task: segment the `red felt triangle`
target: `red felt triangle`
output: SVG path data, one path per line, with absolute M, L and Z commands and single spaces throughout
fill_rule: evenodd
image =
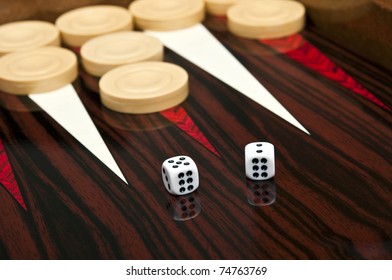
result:
M 263 43 L 286 55 L 292 59 L 336 82 L 348 89 L 386 110 L 390 110 L 392 109 L 378 99 L 375 95 L 370 92 L 355 80 L 341 68 L 334 63 L 313 45 L 306 40 L 299 34 L 296 34 L 285 38 L 270 40 L 259 40 Z
M 159 112 L 161 115 L 173 123 L 179 128 L 183 131 L 201 144 L 210 151 L 219 157 L 221 156 L 208 140 L 185 110 L 183 107 L 178 106 L 164 111 Z
M 5 152 L 3 143 L 1 139 L 0 140 L 0 182 L 19 204 L 26 210 L 27 210 L 24 200 L 20 191 L 20 189 L 16 180 L 11 166 L 8 159 L 6 152 Z

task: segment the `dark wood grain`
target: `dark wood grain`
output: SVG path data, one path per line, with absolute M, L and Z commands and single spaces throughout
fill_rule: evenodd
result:
M 335 83 L 255 40 L 241 39 L 227 33 L 224 21 L 209 18 L 205 24 L 214 34 L 310 132 L 310 137 L 167 49 L 164 60 L 183 66 L 190 73 L 190 96 L 182 105 L 222 157 L 214 155 L 159 114 L 136 116 L 115 113 L 103 107 L 97 94 L 89 90 L 80 78 L 73 84 L 130 184 L 125 184 L 46 114 L 25 98 L 0 94 L 0 134 L 28 209 L 24 210 L 4 189 L 0 187 L 0 259 L 392 259 L 392 221 L 391 114 Z M 391 105 L 392 74 L 387 71 L 360 59 L 310 30 L 301 34 L 387 104 Z M 168 195 L 161 180 L 160 167 L 164 159 L 178 154 L 186 154 L 196 161 L 200 174 L 200 186 L 190 203 L 195 203 L 194 219 L 181 220 L 181 199 Z M 276 177 L 265 185 L 247 181 L 244 171 L 244 147 L 247 143 L 260 140 L 274 143 L 276 150 Z M 261 206 L 263 200 L 274 203 Z

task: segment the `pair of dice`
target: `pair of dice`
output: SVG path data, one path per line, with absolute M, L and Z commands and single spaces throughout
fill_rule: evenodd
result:
M 162 165 L 162 178 L 165 186 L 168 192 L 175 195 L 186 195 L 196 190 L 199 185 L 199 175 L 197 167 L 194 161 L 189 157 L 184 155 L 180 155 L 165 160 Z M 254 142 L 245 146 L 245 173 L 248 178 L 252 180 L 267 180 L 271 178 L 275 175 L 275 164 L 274 147 L 271 143 L 265 142 Z

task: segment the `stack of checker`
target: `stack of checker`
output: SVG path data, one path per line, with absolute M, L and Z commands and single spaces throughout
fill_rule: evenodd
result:
M 0 69 L 0 90 L 14 94 L 25 94 L 48 91 L 62 86 L 73 81 L 77 75 L 77 64 L 75 58 L 65 49 L 59 48 L 61 34 L 63 44 L 79 56 L 84 69 L 92 79 L 94 86 L 90 88 L 100 93 L 102 103 L 107 107 L 117 112 L 137 114 L 157 112 L 177 105 L 185 100 L 189 94 L 188 75 L 186 71 L 177 65 L 164 62 L 163 45 L 157 39 L 138 31 L 132 31 L 134 24 L 138 30 L 167 31 L 186 28 L 202 21 L 205 16 L 205 10 L 210 14 L 227 16 L 229 30 L 234 34 L 242 37 L 259 39 L 283 37 L 297 32 L 303 28 L 305 11 L 301 3 L 285 0 L 278 1 L 272 0 L 192 0 L 188 1 L 172 0 L 158 1 L 154 0 L 132 1 L 128 10 L 118 6 L 101 5 L 79 8 L 61 15 L 56 21 L 56 26 L 45 22 L 22 22 L 5 25 L 0 27 L 1 42 L 0 47 L 0 56 L 11 51 L 19 54 L 9 54 L 2 58 Z M 8 63 L 12 63 L 13 67 L 7 67 Z M 57 68 L 63 70 L 52 71 Z

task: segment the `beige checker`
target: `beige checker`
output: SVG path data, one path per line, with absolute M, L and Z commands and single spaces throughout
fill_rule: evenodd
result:
M 131 31 L 123 31 L 97 37 L 90 40 L 83 45 L 80 52 L 84 69 L 91 75 L 99 77 L 114 68 L 122 65 L 146 61 L 162 61 L 163 58 L 164 48 L 161 42 L 156 38 L 141 32 Z
M 109 5 L 99 5 L 95 6 L 91 6 L 75 9 L 65 13 L 56 20 L 56 25 L 59 29 L 63 40 L 66 45 L 73 47 L 79 47 L 88 40 L 97 36 L 114 32 L 132 30 L 133 26 L 132 16 L 127 9 L 121 7 Z
M 47 46 L 60 46 L 60 35 L 59 31 L 52 23 L 41 21 L 19 21 L 5 24 L 0 26 L 0 56 L 10 52 L 21 51 L 25 51 L 40 47 Z
M 40 93 L 50 91 L 62 87 L 76 79 L 77 75 L 77 59 L 75 54 L 69 50 L 57 47 L 43 47 L 29 51 L 9 53 L 0 58 L 0 90 L 10 94 L 25 95 L 33 93 Z
M 131 64 L 118 67 L 106 73 L 99 82 L 101 101 L 108 108 L 118 112 L 138 114 L 158 112 L 175 106 L 184 101 L 188 95 L 188 75 L 186 71 L 177 65 L 165 62 L 140 62 L 142 63 Z
M 304 28 L 305 20 L 305 7 L 300 3 L 296 1 L 284 0 L 269 0 L 257 1 L 245 1 L 230 7 L 227 13 L 229 30 L 234 34 L 241 37 L 257 39 L 271 39 L 284 37 L 292 35 L 300 31 Z
M 204 19 L 205 13 L 205 5 L 204 0 L 167 0 L 163 1 L 149 0 L 143 0 L 141 1 L 135 1 L 130 4 L 129 9 L 134 17 L 136 26 L 141 29 L 148 30 L 163 31 L 180 29 L 188 27 L 200 22 Z

